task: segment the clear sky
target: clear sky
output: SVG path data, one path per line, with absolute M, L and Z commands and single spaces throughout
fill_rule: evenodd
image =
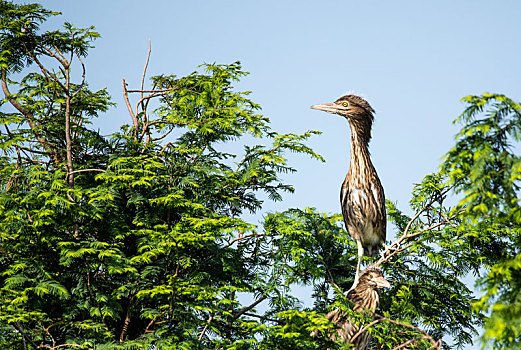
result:
M 303 132 L 310 129 L 323 131 L 310 142 L 326 159 L 326 164 L 302 157 L 291 157 L 299 172 L 287 179 L 296 186 L 296 194 L 286 196 L 283 203 L 268 205 L 267 209 L 312 206 L 327 212 L 339 212 L 339 188 L 347 169 L 349 158 L 349 128 L 346 121 L 340 117 L 309 109 L 312 104 L 330 102 L 349 91 L 364 96 L 376 111 L 371 150 L 374 162 L 386 191 L 386 197 L 405 207 L 409 199 L 412 186 L 437 167 L 441 158 L 452 146 L 457 127 L 451 123 L 465 107 L 459 99 L 466 95 L 487 92 L 503 93 L 516 100 L 521 100 L 519 49 L 521 2 L 517 1 L 243 1 L 108 1 L 104 0 L 72 1 L 47 0 L 42 2 L 45 7 L 64 12 L 52 22 L 58 25 L 67 20 L 78 26 L 94 25 L 101 35 L 87 60 L 87 78 L 93 88 L 107 87 L 117 105 L 95 123 L 104 131 L 112 131 L 129 118 L 121 96 L 121 81 L 124 77 L 132 88 L 138 87 L 146 56 L 148 39 L 152 40 L 152 53 L 148 76 L 162 73 L 183 75 L 194 71 L 200 63 L 230 63 L 240 59 L 245 70 L 251 73 L 238 84 L 238 89 L 253 91 L 251 98 L 262 106 L 262 113 L 270 118 L 275 129 L 281 132 Z
M 286 208 L 312 206 L 326 212 L 339 212 L 339 187 L 346 173 L 349 159 L 349 129 L 346 121 L 340 117 L 309 109 L 310 105 L 333 101 L 347 92 L 354 92 L 366 98 L 376 111 L 371 149 L 373 160 L 386 191 L 386 197 L 406 208 L 413 185 L 425 175 L 436 170 L 441 158 L 452 146 L 458 128 L 451 123 L 464 109 L 460 97 L 487 92 L 503 93 L 517 101 L 521 100 L 520 30 L 521 1 L 350 1 L 248 1 L 242 0 L 192 1 L 109 1 L 105 0 L 69 1 L 48 0 L 42 2 L 43 6 L 64 13 L 51 21 L 57 24 L 67 20 L 81 27 L 94 25 L 101 35 L 87 61 L 87 78 L 93 88 L 107 87 L 117 105 L 95 123 L 103 131 L 112 131 L 129 118 L 121 96 L 121 80 L 125 77 L 131 88 L 138 87 L 147 51 L 148 39 L 152 40 L 152 53 L 148 76 L 164 73 L 182 75 L 193 72 L 200 63 L 230 63 L 240 59 L 245 70 L 251 73 L 238 84 L 238 89 L 253 91 L 251 98 L 262 106 L 262 113 L 270 118 L 275 129 L 281 132 L 300 133 L 310 129 L 323 131 L 310 143 L 327 161 L 323 163 L 302 157 L 289 157 L 300 172 L 287 178 L 296 186 L 296 193 L 285 197 L 282 203 L 266 205 L 266 210 L 282 210 Z

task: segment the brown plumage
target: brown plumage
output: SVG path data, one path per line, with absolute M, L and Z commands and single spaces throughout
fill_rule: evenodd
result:
M 361 260 L 363 255 L 370 256 L 376 256 L 380 246 L 385 244 L 386 234 L 386 216 L 384 191 L 376 171 L 371 161 L 368 145 L 371 138 L 371 130 L 374 111 L 367 101 L 357 95 L 346 95 L 331 103 L 315 105 L 310 108 L 341 115 L 347 119 L 351 128 L 351 157 L 349 169 L 341 188 L 340 199 L 345 225 L 349 233 L 357 243 L 358 249 L 358 260 L 353 289 L 358 282 Z
M 348 293 L 347 298 L 353 302 L 353 311 L 358 312 L 365 312 L 373 315 L 379 304 L 379 296 L 377 290 L 379 288 L 391 288 L 390 284 L 383 276 L 382 271 L 374 267 L 369 267 L 361 273 L 358 285 Z M 330 338 L 334 340 L 340 339 L 345 343 L 352 343 L 354 349 L 367 349 L 371 340 L 371 336 L 366 330 L 353 339 L 353 338 L 363 327 L 352 322 L 349 316 L 339 309 L 335 309 L 327 314 L 327 318 L 338 327 L 336 334 L 330 334 Z M 315 331 L 313 336 L 317 335 Z

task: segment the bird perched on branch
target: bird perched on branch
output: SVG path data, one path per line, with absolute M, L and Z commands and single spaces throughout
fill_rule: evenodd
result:
M 374 167 L 371 161 L 368 147 L 371 136 L 371 131 L 374 111 L 367 101 L 357 95 L 347 95 L 341 97 L 333 103 L 319 104 L 310 107 L 311 108 L 342 116 L 347 119 L 351 128 L 351 156 L 349 169 L 341 188 L 340 197 L 342 212 L 346 228 L 353 239 L 357 242 L 358 252 L 358 260 L 354 283 L 351 289 L 355 288 L 359 280 L 360 265 L 363 255 L 373 257 L 378 255 L 380 245 L 385 245 L 386 233 L 386 215 L 384 190 Z
M 374 315 L 375 311 L 379 304 L 378 288 L 391 288 L 390 284 L 384 277 L 380 269 L 373 267 L 369 267 L 361 273 L 358 285 L 348 293 L 347 298 L 353 302 L 353 312 L 368 312 Z M 358 334 L 362 327 L 352 322 L 351 318 L 340 309 L 335 309 L 325 316 L 338 327 L 336 334 L 330 334 L 330 339 L 337 340 L 339 338 L 345 343 L 351 343 L 356 350 L 361 349 L 367 349 L 371 340 L 371 335 L 366 331 L 362 332 Z M 317 332 L 313 332 L 311 336 L 318 336 Z

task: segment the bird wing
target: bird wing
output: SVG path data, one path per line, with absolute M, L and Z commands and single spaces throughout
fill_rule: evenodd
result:
M 371 195 L 372 195 L 376 210 L 374 217 L 372 218 L 373 222 L 373 226 L 381 241 L 385 243 L 386 237 L 386 217 L 385 196 L 384 192 L 383 187 L 378 177 L 375 173 L 371 182 Z

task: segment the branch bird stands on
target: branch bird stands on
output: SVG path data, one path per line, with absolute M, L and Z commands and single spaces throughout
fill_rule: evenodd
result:
M 347 95 L 341 97 L 333 103 L 319 104 L 310 107 L 311 108 L 343 116 L 349 123 L 351 130 L 351 156 L 349 169 L 341 188 L 340 197 L 342 212 L 346 228 L 351 236 L 357 242 L 358 252 L 358 260 L 354 283 L 350 290 L 355 288 L 359 280 L 360 267 L 363 254 L 370 257 L 378 256 L 379 246 L 385 245 L 386 233 L 386 215 L 384 190 L 374 167 L 371 161 L 368 146 L 371 136 L 371 130 L 374 111 L 367 101 L 357 95 Z

